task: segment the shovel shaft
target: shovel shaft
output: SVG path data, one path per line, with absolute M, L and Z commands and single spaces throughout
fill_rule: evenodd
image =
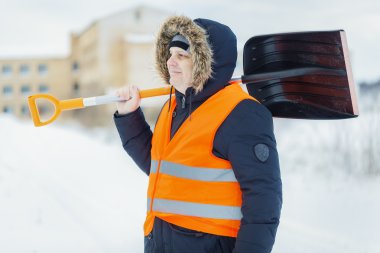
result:
M 166 95 L 170 94 L 170 91 L 174 92 L 174 88 L 172 89 L 171 90 L 172 86 L 169 86 L 165 87 L 152 89 L 142 90 L 140 92 L 140 97 L 143 98 L 153 97 L 155 96 Z
M 86 107 L 99 105 L 112 103 L 124 101 L 124 100 L 120 98 L 116 95 L 103 95 L 105 96 L 100 96 L 85 98 L 83 98 L 83 106 Z M 155 96 L 166 95 L 170 94 L 171 86 L 166 87 L 152 89 L 142 90 L 140 92 L 140 97 L 143 98 L 153 97 Z M 80 104 L 80 101 L 73 101 L 73 103 L 78 103 L 77 106 Z M 74 107 L 77 108 L 83 108 L 81 107 Z M 70 101 L 68 100 L 63 100 L 66 101 Z
M 85 98 L 83 98 L 83 103 L 85 107 L 94 106 L 99 105 L 112 103 L 122 101 L 118 96 L 114 95 L 103 95 L 105 96 L 100 96 Z
M 77 99 L 72 99 L 59 101 L 59 106 L 60 110 L 67 110 L 83 108 L 84 106 L 83 100 L 85 99 L 79 98 L 75 98 Z

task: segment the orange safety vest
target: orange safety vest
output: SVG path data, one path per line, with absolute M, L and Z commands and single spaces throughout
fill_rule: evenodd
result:
M 155 216 L 159 218 L 173 224 L 190 229 L 217 235 L 236 237 L 240 226 L 242 197 L 239 185 L 236 179 L 229 161 L 217 157 L 212 153 L 215 134 L 220 126 L 238 103 L 245 99 L 254 99 L 242 90 L 238 84 L 228 86 L 212 96 L 191 114 L 191 119 L 187 118 L 170 141 L 170 136 L 172 117 L 173 112 L 176 106 L 176 99 L 166 103 L 162 110 L 156 125 L 152 139 L 151 166 L 149 179 L 147 215 L 144 227 L 145 236 L 152 232 Z M 168 106 L 171 102 L 170 112 Z

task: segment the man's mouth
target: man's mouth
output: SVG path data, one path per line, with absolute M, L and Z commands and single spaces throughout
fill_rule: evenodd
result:
M 181 72 L 180 71 L 170 70 L 169 69 L 169 74 L 180 74 Z

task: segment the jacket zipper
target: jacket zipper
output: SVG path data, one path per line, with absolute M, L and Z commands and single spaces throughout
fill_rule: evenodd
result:
M 185 109 L 185 104 L 186 100 L 184 95 L 182 98 L 182 109 Z

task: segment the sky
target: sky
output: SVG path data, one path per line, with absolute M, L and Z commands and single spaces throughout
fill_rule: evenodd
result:
M 380 43 L 380 26 L 376 25 L 380 23 L 380 1 L 366 0 L 359 1 L 353 0 L 331 0 L 308 1 L 289 0 L 285 1 L 277 0 L 258 1 L 254 0 L 194 0 L 190 1 L 176 0 L 151 1 L 143 0 L 109 0 L 105 1 L 81 0 L 54 1 L 48 0 L 16 0 L 10 1 L 0 0 L 0 58 L 10 58 L 51 56 L 67 56 L 70 50 L 69 43 L 70 33 L 83 31 L 89 24 L 98 19 L 140 4 L 151 5 L 178 14 L 183 14 L 193 18 L 202 17 L 216 20 L 229 25 L 236 34 L 240 45 L 253 36 L 258 35 L 282 32 L 328 30 L 342 29 L 346 31 L 354 78 L 358 82 L 364 81 L 369 82 L 377 81 L 380 77 L 380 70 L 378 60 L 380 52 L 377 48 Z

